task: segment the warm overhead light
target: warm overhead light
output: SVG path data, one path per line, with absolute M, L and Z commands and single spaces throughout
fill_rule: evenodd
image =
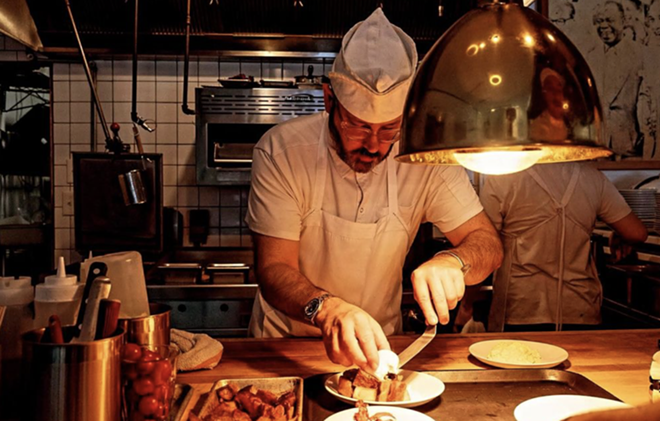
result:
M 545 155 L 545 151 L 537 149 L 537 150 L 522 151 L 516 150 L 509 151 L 503 150 L 468 152 L 470 151 L 459 151 L 454 153 L 454 157 L 459 164 L 468 169 L 485 174 L 498 175 L 512 173 L 524 170 L 535 164 Z
M 502 77 L 501 76 L 496 74 L 497 75 L 491 75 L 489 79 L 491 85 L 495 86 L 499 85 L 502 81 Z
M 541 15 L 516 3 L 503 3 L 496 0 L 470 12 L 458 21 L 436 42 L 419 67 L 405 105 L 399 153 L 396 159 L 402 162 L 421 164 L 462 165 L 475 171 L 493 174 L 519 171 L 537 163 L 589 160 L 609 156 L 612 152 L 602 144 L 602 111 L 591 73 L 585 60 L 566 36 Z M 484 40 L 497 45 L 496 49 L 485 47 Z

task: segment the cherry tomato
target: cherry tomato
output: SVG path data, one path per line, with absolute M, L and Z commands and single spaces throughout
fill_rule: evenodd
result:
M 166 418 L 168 414 L 167 415 L 167 411 L 164 405 L 160 404 L 157 409 L 155 413 L 154 412 L 154 417 L 159 420 L 162 420 Z
M 172 367 L 171 363 L 167 360 L 163 360 L 156 362 L 152 376 L 155 384 L 159 385 L 168 382 L 172 374 Z
M 133 382 L 133 389 L 137 394 L 142 396 L 150 394 L 154 391 L 154 383 L 147 377 L 141 377 Z
M 142 357 L 139 359 L 142 361 L 157 361 L 160 359 L 159 355 L 155 352 L 148 349 L 143 349 L 142 352 Z
M 153 394 L 154 397 L 160 402 L 164 401 L 165 398 L 167 394 L 167 385 L 162 384 L 160 385 L 155 387 Z
M 138 409 L 142 415 L 149 416 L 154 414 L 158 409 L 159 404 L 155 397 L 151 395 L 147 395 L 142 397 L 138 405 Z
M 142 356 L 142 352 L 141 348 L 137 345 L 132 343 L 126 343 L 124 346 L 122 356 L 122 360 L 126 361 L 135 362 L 139 360 Z
M 146 375 L 151 373 L 154 369 L 155 363 L 152 361 L 142 361 L 142 360 L 136 364 L 137 366 L 136 368 L 138 373 L 142 375 Z

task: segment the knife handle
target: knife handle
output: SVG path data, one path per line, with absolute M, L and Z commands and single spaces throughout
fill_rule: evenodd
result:
M 109 299 L 102 299 L 100 303 L 97 323 L 96 326 L 96 331 L 95 340 L 103 339 L 111 336 L 116 331 L 118 324 L 121 303 L 119 300 Z
M 98 277 L 93 281 L 86 307 L 82 325 L 80 327 L 80 334 L 78 338 L 74 338 L 73 342 L 86 342 L 93 341 L 95 336 L 100 302 L 103 299 L 108 298 L 111 288 L 110 278 L 105 277 Z
M 63 344 L 64 342 L 63 335 L 60 318 L 57 314 L 54 314 L 49 317 L 48 324 L 41 339 L 40 343 L 57 344 Z

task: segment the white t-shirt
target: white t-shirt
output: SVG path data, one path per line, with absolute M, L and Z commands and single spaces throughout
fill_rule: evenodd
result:
M 515 174 L 487 177 L 480 195 L 486 212 L 504 239 L 505 261 L 495 274 L 494 289 L 508 280 L 505 324 L 528 324 L 555 323 L 561 242 L 561 218 L 556 204 L 551 198 L 529 174 L 530 169 Z M 602 298 L 602 290 L 591 254 L 590 237 L 597 219 L 609 224 L 619 221 L 632 211 L 612 183 L 599 171 L 587 163 L 538 164 L 533 168 L 546 184 L 552 196 L 560 203 L 567 188 L 574 166 L 581 166 L 579 178 L 574 192 L 566 206 L 566 224 L 562 297 L 563 324 L 596 324 L 600 322 L 600 309 Z M 491 308 L 491 314 L 502 309 Z
M 327 123 L 327 113 L 319 113 L 290 120 L 275 127 L 266 133 L 255 147 L 253 156 L 252 181 L 246 222 L 252 231 L 264 235 L 297 241 L 300 237 L 302 220 L 312 209 L 312 187 L 315 180 L 317 153 L 323 125 Z M 399 214 L 408 226 L 412 241 L 420 223 L 431 222 L 444 232 L 452 231 L 483 210 L 482 206 L 463 168 L 456 166 L 430 166 L 395 163 L 398 185 Z M 323 204 L 323 210 L 344 219 L 360 223 L 373 223 L 387 214 L 387 166 L 384 160 L 368 173 L 356 173 L 338 157 L 334 149 L 327 145 L 330 153 Z M 387 159 L 393 159 L 399 151 L 396 143 Z M 334 141 L 330 140 L 326 143 L 331 146 Z

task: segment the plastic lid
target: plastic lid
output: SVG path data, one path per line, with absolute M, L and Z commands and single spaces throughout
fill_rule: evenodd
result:
M 22 277 L 15 279 L 11 277 L 0 277 L 0 305 L 4 306 L 23 305 L 30 304 L 34 298 L 34 289 L 31 285 L 31 279 L 28 277 Z

